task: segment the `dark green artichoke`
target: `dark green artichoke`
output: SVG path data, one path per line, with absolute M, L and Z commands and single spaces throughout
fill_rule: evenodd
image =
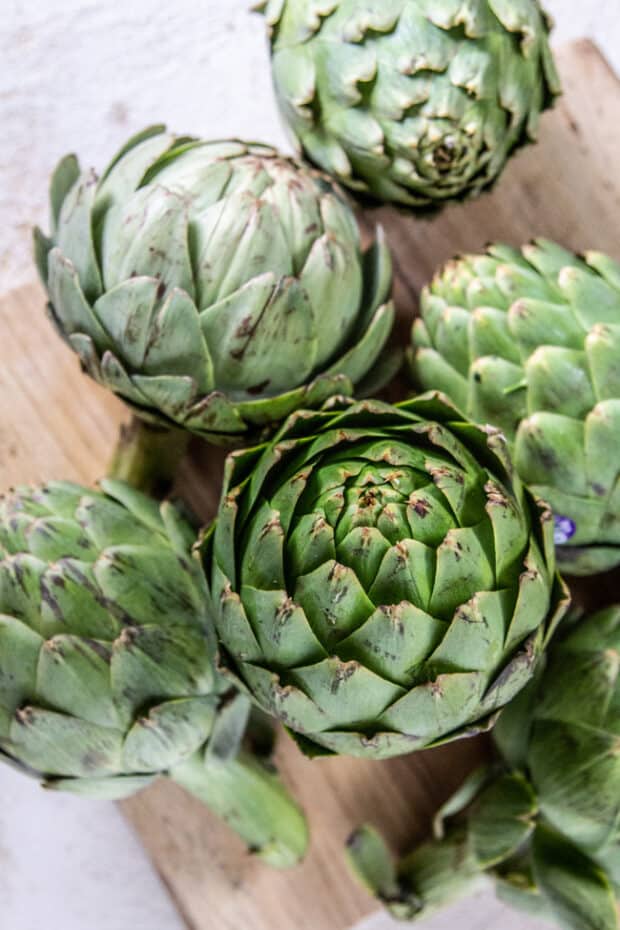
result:
M 551 105 L 561 88 L 548 43 L 549 23 L 536 0 L 264 0 L 257 7 L 264 11 L 270 30 L 274 84 L 282 115 L 308 158 L 360 194 L 413 207 L 425 207 L 478 194 L 493 183 L 516 148 L 536 139 L 540 112 Z
M 357 223 L 351 208 L 331 180 L 266 146 L 235 141 L 209 142 L 174 136 L 157 126 L 131 139 L 99 178 L 92 170 L 81 173 L 74 155 L 62 160 L 51 184 L 52 237 L 35 232 L 35 257 L 49 296 L 51 317 L 91 377 L 126 400 L 141 417 L 168 426 L 178 426 L 224 444 L 240 442 L 303 405 L 313 407 L 335 393 L 350 394 L 374 368 L 392 327 L 391 260 L 380 229 L 373 245 L 363 253 Z
M 194 532 L 170 503 L 159 505 L 119 482 L 104 481 L 101 493 L 68 483 L 53 482 L 37 489 L 19 489 L 0 498 L 0 757 L 53 787 L 99 798 L 125 798 L 165 773 L 194 793 L 218 813 L 273 865 L 291 865 L 303 855 L 307 838 L 303 817 L 271 770 L 242 746 L 250 704 L 220 679 L 214 668 L 216 645 L 207 620 L 206 587 L 199 563 L 190 555 Z
M 519 251 L 505 246 L 492 246 L 485 255 L 465 256 L 448 264 L 422 293 L 421 317 L 413 326 L 412 376 L 423 389 L 434 388 L 444 391 L 468 417 L 500 427 L 514 448 L 514 463 L 522 479 L 550 504 L 555 514 L 559 565 L 569 574 L 588 574 L 608 569 L 620 562 L 620 265 L 600 253 L 590 252 L 582 259 L 548 241 L 541 240 Z
M 547 668 L 503 713 L 493 734 L 503 760 L 490 770 L 477 772 L 444 808 L 436 820 L 436 840 L 423 844 L 396 868 L 380 837 L 369 827 L 361 829 L 350 841 L 349 857 L 358 876 L 402 918 L 421 917 L 485 883 L 493 884 L 501 897 L 512 904 L 549 919 L 567 930 L 616 930 L 620 926 L 616 901 L 620 886 L 620 607 L 612 607 L 589 618 L 552 647 Z M 466 818 L 444 824 L 444 818 L 460 812 L 470 804 Z
M 344 409 L 294 413 L 270 444 L 229 456 L 218 519 L 206 533 L 203 546 L 215 622 L 228 664 L 261 706 L 303 736 L 305 747 L 374 758 L 397 755 L 489 728 L 497 711 L 528 682 L 564 608 L 565 592 L 555 573 L 551 516 L 545 505 L 533 498 L 512 474 L 502 437 L 467 422 L 441 395 L 431 394 L 395 407 L 370 400 Z

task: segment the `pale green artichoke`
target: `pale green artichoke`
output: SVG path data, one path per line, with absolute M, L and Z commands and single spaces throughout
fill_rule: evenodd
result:
M 206 587 L 200 567 L 190 553 L 194 536 L 190 526 L 170 504 L 159 505 L 119 482 L 104 481 L 102 493 L 55 481 L 38 489 L 20 489 L 0 498 L 0 757 L 50 786 L 97 798 L 123 798 L 144 787 L 160 775 L 167 775 L 194 793 L 224 819 L 265 859 L 276 866 L 291 865 L 303 855 L 307 840 L 304 818 L 270 768 L 242 745 L 250 704 L 220 679 L 214 668 L 216 646 L 206 614 Z
M 209 142 L 174 136 L 156 126 L 131 139 L 100 176 L 80 170 L 74 155 L 61 161 L 51 181 L 52 237 L 35 234 L 35 252 L 40 274 L 48 290 L 51 317 L 88 372 L 98 382 L 116 392 L 143 418 L 168 426 L 175 425 L 224 444 L 247 441 L 250 435 L 280 420 L 301 405 L 314 406 L 335 393 L 351 394 L 374 368 L 392 328 L 391 261 L 381 230 L 367 252 L 362 251 L 358 226 L 350 206 L 329 179 L 266 146 L 235 141 Z
M 600 253 L 590 252 L 582 259 L 550 242 L 542 240 L 519 251 L 505 246 L 492 246 L 485 255 L 465 256 L 448 264 L 422 293 L 421 318 L 414 323 L 412 361 L 413 378 L 424 391 L 430 387 L 444 391 L 468 417 L 499 427 L 513 445 L 515 465 L 522 480 L 551 505 L 555 514 L 559 566 L 569 574 L 588 574 L 611 568 L 620 562 L 620 265 Z
M 615 897 L 620 889 L 620 607 L 612 607 L 589 618 L 552 648 L 548 668 L 502 714 L 494 733 L 503 760 L 492 769 L 476 773 L 440 812 L 435 825 L 436 840 L 421 845 L 396 868 L 381 838 L 369 826 L 361 829 L 350 839 L 349 860 L 362 881 L 402 919 L 422 918 L 455 898 L 490 883 L 505 901 L 553 921 L 567 930 L 616 930 L 620 925 Z M 458 814 L 471 803 L 466 818 L 444 824 L 445 818 Z
M 395 407 L 375 401 L 362 402 L 345 409 L 294 413 L 269 444 L 229 456 L 218 518 L 205 534 L 203 548 L 215 622 L 227 665 L 250 692 L 258 704 L 305 738 L 300 741 L 309 752 L 329 751 L 381 759 L 488 729 L 498 711 L 528 682 L 564 608 L 565 590 L 555 574 L 551 515 L 512 474 L 502 437 L 468 422 L 440 395 L 431 394 Z
M 561 88 L 548 43 L 549 23 L 536 0 L 268 0 L 257 5 L 265 13 L 270 29 L 274 85 L 282 114 L 307 157 L 359 194 L 412 207 L 438 206 L 445 202 L 478 194 L 493 183 L 516 148 L 536 139 L 540 112 L 550 106 Z

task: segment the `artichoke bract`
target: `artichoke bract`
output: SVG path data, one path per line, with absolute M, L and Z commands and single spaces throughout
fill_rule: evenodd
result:
M 467 422 L 441 395 L 431 394 L 394 406 L 375 401 L 293 414 L 269 444 L 229 455 L 218 518 L 205 533 L 202 544 L 216 628 L 228 667 L 246 686 L 260 706 L 303 736 L 302 747 L 380 759 L 488 729 L 496 712 L 528 682 L 563 610 L 566 592 L 555 573 L 552 524 L 546 505 L 534 499 L 512 474 L 502 437 Z
M 415 208 L 433 206 L 480 193 L 495 181 L 515 148 L 536 139 L 540 114 L 561 91 L 548 42 L 549 24 L 536 0 L 318 0 L 270 0 L 257 5 L 265 14 L 270 30 L 274 85 L 282 115 L 308 158 L 359 194 Z
M 553 646 L 543 673 L 504 713 L 493 736 L 500 752 L 509 765 L 525 771 L 536 796 L 541 818 L 556 831 L 594 858 L 606 871 L 620 890 L 620 607 L 612 606 L 583 620 L 564 638 Z
M 191 791 L 227 821 L 266 860 L 277 866 L 291 865 L 302 856 L 307 838 L 304 818 L 275 775 L 243 742 L 251 703 L 219 678 L 215 670 L 216 643 L 207 618 L 206 588 L 201 568 L 190 552 L 195 533 L 171 503 L 159 505 L 120 482 L 104 481 L 100 492 L 63 481 L 32 489 L 21 488 L 0 498 L 0 757 L 49 786 L 96 798 L 123 798 L 148 785 L 159 775 L 167 775 Z
M 485 255 L 465 256 L 446 265 L 422 293 L 421 318 L 414 323 L 411 363 L 414 378 L 423 390 L 433 387 L 446 393 L 470 418 L 498 426 L 513 445 L 515 465 L 522 479 L 554 509 L 559 566 L 569 574 L 586 575 L 620 564 L 620 394 L 620 265 L 601 253 L 590 252 L 582 259 L 548 241 L 540 240 L 519 250 L 500 245 L 491 247 Z
M 327 177 L 263 145 L 235 141 L 209 142 L 174 136 L 157 126 L 131 139 L 99 177 L 92 171 L 81 172 L 74 156 L 65 157 L 56 170 L 51 183 L 52 236 L 35 233 L 35 257 L 48 293 L 51 318 L 93 379 L 120 395 L 142 418 L 168 426 L 178 426 L 222 444 L 241 442 L 302 406 L 316 406 L 335 393 L 350 394 L 374 368 L 391 330 L 394 312 L 390 301 L 391 259 L 381 231 L 366 252 L 361 249 L 359 229 L 350 205 Z
M 552 921 L 567 930 L 617 930 L 619 925 L 616 897 L 620 892 L 620 757 L 617 750 L 620 731 L 620 607 L 614 606 L 589 617 L 551 648 L 548 665 L 502 714 L 493 734 L 502 760 L 490 769 L 477 771 L 442 809 L 435 822 L 435 839 L 421 845 L 396 867 L 379 834 L 367 826 L 352 836 L 348 851 L 350 863 L 362 881 L 402 919 L 423 918 L 456 898 L 489 883 L 506 902 Z M 468 809 L 464 817 L 446 820 Z

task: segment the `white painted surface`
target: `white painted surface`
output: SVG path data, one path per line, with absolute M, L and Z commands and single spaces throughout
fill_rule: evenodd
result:
M 249 0 L 178 0 L 172 5 L 150 0 L 3 0 L 0 21 L 0 230 L 0 292 L 31 279 L 30 228 L 36 222 L 46 225 L 47 179 L 57 160 L 68 151 L 77 151 L 83 164 L 102 167 L 128 134 L 153 122 L 166 122 L 174 129 L 212 137 L 237 136 L 285 144 L 271 92 L 267 55 L 260 20 L 248 14 Z M 48 794 L 4 766 L 0 770 L 0 923 L 11 930 L 57 930 L 178 930 L 182 926 L 137 841 L 114 805 Z M 595 38 L 620 71 L 620 16 L 617 0 L 546 0 L 557 21 L 556 42 L 583 34 Z M 457 926 L 463 930 L 536 930 L 536 925 L 517 915 L 506 915 L 492 899 L 460 905 L 459 909 L 419 927 L 436 930 Z M 357 930 L 389 930 L 395 925 L 380 915 Z
M 130 133 L 154 122 L 165 122 L 175 130 L 219 137 L 234 135 L 286 145 L 271 92 L 267 55 L 261 19 L 247 12 L 253 0 L 177 0 L 173 5 L 150 0 L 107 0 L 3 0 L 0 22 L 0 123 L 3 143 L 0 152 L 0 292 L 31 279 L 30 230 L 34 223 L 47 223 L 47 179 L 58 159 L 68 151 L 77 151 L 83 164 L 101 168 Z M 557 23 L 555 42 L 584 34 L 595 38 L 620 71 L 620 16 L 617 0 L 545 0 Z
M 55 164 L 67 151 L 75 151 L 84 165 L 102 168 L 130 134 L 152 123 L 165 122 L 174 130 L 210 137 L 237 137 L 263 139 L 282 146 L 285 141 L 272 95 L 267 52 L 262 18 L 249 12 L 252 0 L 179 0 L 167 4 L 151 0 L 2 0 L 0 22 L 0 122 L 3 138 L 0 153 L 0 291 L 32 278 L 30 230 L 34 221 L 47 225 L 47 180 Z
M 185 926 L 175 910 L 137 839 L 115 805 L 102 802 L 92 802 L 65 794 L 46 792 L 32 780 L 3 765 L 0 772 L 0 926 L 5 930 L 182 930 Z
M 413 925 L 393 920 L 382 913 L 378 913 L 359 923 L 353 930 L 404 930 L 408 926 L 414 926 L 420 930 L 552 930 L 553 925 L 547 922 L 531 919 L 499 902 L 492 893 L 486 892 L 464 900 L 442 911 L 433 917 Z

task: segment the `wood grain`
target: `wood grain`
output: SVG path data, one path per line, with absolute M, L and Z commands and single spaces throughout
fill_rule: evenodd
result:
M 305 864 L 287 873 L 275 873 L 245 853 L 237 839 L 196 802 L 165 780 L 121 805 L 145 845 L 191 930 L 343 930 L 372 910 L 373 904 L 347 876 L 341 849 L 352 827 L 367 819 L 380 825 L 396 849 L 403 849 L 425 830 L 432 812 L 486 752 L 483 741 L 471 741 L 382 763 L 345 759 L 306 761 L 283 735 L 278 758 L 286 780 L 305 806 L 313 828 L 312 849 Z M 494 192 L 466 205 L 451 207 L 432 219 L 408 219 L 385 207 L 367 215 L 365 222 L 380 221 L 386 228 L 394 253 L 397 272 L 396 294 L 402 327 L 408 330 L 419 290 L 438 264 L 461 251 L 477 250 L 492 239 L 518 244 L 542 234 L 575 249 L 600 248 L 620 259 L 620 186 L 616 165 L 620 144 L 620 96 L 617 80 L 593 44 L 581 41 L 564 48 L 558 56 L 566 93 L 557 109 L 543 119 L 540 144 L 517 155 Z M 23 482 L 65 477 L 91 484 L 103 474 L 120 424 L 127 416 L 123 405 L 80 374 L 73 354 L 58 341 L 42 312 L 43 294 L 35 285 L 14 292 L 0 302 L 0 334 L 3 363 L 0 369 L 0 489 Z M 179 488 L 202 518 L 210 517 L 216 504 L 223 455 L 197 443 L 179 478 Z M 587 602 L 612 596 L 616 577 L 605 586 L 597 582 L 580 590 Z

